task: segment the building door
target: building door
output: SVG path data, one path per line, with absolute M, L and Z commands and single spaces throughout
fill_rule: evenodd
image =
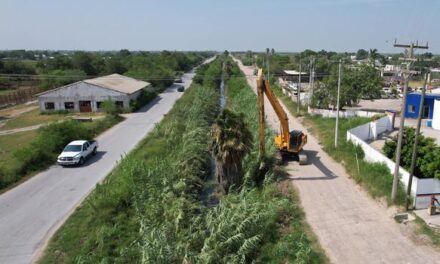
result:
M 92 112 L 91 101 L 79 101 L 79 106 L 80 112 Z
M 424 105 L 423 110 L 422 118 L 428 118 L 429 116 L 429 114 L 430 110 L 429 105 Z

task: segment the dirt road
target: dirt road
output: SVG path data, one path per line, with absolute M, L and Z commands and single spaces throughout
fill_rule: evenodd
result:
M 369 197 L 354 181 L 350 179 L 343 166 L 333 160 L 324 152 L 316 139 L 308 132 L 308 142 L 305 148 L 309 157 L 309 165 L 300 166 L 295 162 L 291 162 L 287 167 L 293 183 L 299 191 L 302 205 L 306 214 L 306 219 L 317 236 L 322 246 L 333 263 L 440 263 L 440 255 L 430 247 L 415 244 L 412 240 L 403 234 L 399 226 L 392 218 L 392 212 Z M 265 108 L 268 122 L 275 130 L 279 129 L 278 120 L 267 99 Z M 256 92 L 256 83 L 253 74 L 253 68 L 244 66 L 239 61 L 239 66 L 246 76 L 249 84 Z M 290 128 L 307 131 L 288 111 Z

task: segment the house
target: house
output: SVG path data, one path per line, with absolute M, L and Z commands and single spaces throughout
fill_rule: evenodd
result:
M 405 109 L 405 117 L 408 118 L 417 118 L 419 113 L 421 93 L 419 92 L 412 92 L 414 93 L 409 93 L 407 97 L 407 101 Z M 434 112 L 434 104 L 436 100 L 440 100 L 440 91 L 432 90 L 432 92 L 427 92 L 425 95 L 423 107 L 423 111 L 422 118 L 431 119 L 433 118 Z
M 137 99 L 143 90 L 151 87 L 150 83 L 138 80 L 118 74 L 113 74 L 105 76 L 81 81 L 37 94 L 41 112 L 47 112 L 63 110 L 78 112 L 94 112 L 102 110 L 102 101 L 111 100 L 115 102 L 117 106 L 127 109 L 130 105 L 130 102 Z
M 282 78 L 284 82 L 289 83 L 298 83 L 299 77 L 301 74 L 301 83 L 309 82 L 309 73 L 305 72 L 299 72 L 295 70 L 284 70 L 283 73 Z

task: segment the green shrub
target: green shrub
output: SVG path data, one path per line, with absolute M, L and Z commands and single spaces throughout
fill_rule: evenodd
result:
M 12 183 L 17 181 L 22 177 L 31 172 L 45 168 L 54 162 L 57 156 L 68 143 L 74 140 L 81 139 L 85 139 L 89 140 L 103 131 L 109 128 L 123 119 L 118 116 L 113 116 L 109 115 L 103 119 L 90 123 L 83 123 L 73 120 L 67 120 L 62 122 L 54 123 L 41 127 L 36 138 L 29 145 L 18 150 L 13 153 L 14 157 L 17 161 L 17 165 L 10 169 L 0 168 L 0 189 Z
M 65 145 L 74 140 L 79 138 L 88 139 L 92 139 L 92 134 L 90 130 L 86 128 L 83 124 L 73 120 L 68 120 L 63 122 L 50 124 L 41 128 L 40 129 L 38 137 L 28 146 L 18 150 L 14 154 L 15 158 L 21 162 L 17 172 L 19 174 L 25 174 L 31 171 L 46 167 L 49 164 L 53 163 L 59 153 L 63 149 Z
M 102 108 L 106 114 L 110 115 L 115 116 L 121 113 L 124 110 L 117 106 L 115 102 L 111 100 L 106 100 L 102 102 Z
M 139 109 L 147 104 L 157 96 L 157 94 L 151 91 L 143 90 L 142 90 L 140 95 L 139 96 L 136 100 L 132 100 L 130 101 L 130 105 L 131 111 L 135 111 Z
M 426 137 L 420 134 L 418 140 L 417 158 L 413 174 L 420 178 L 436 178 L 440 179 L 440 147 L 438 146 L 433 138 Z M 404 130 L 401 154 L 401 166 L 409 171 L 411 164 L 413 148 L 415 141 L 415 129 L 407 127 Z M 397 135 L 391 140 L 386 141 L 383 147 L 383 151 L 388 158 L 395 160 L 395 152 L 397 148 Z

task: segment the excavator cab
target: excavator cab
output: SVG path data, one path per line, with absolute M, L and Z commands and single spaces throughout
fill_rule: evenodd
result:
M 307 135 L 302 132 L 303 131 L 295 130 L 289 131 L 288 117 L 271 88 L 269 82 L 265 80 L 261 69 L 259 69 L 257 77 L 257 88 L 259 112 L 260 152 L 264 154 L 264 129 L 265 125 L 264 102 L 264 96 L 265 94 L 277 115 L 280 122 L 280 133 L 275 138 L 275 144 L 283 160 L 287 156 L 294 156 L 298 157 L 299 163 L 301 165 L 307 164 L 307 156 L 304 151 L 303 148 L 307 141 Z

